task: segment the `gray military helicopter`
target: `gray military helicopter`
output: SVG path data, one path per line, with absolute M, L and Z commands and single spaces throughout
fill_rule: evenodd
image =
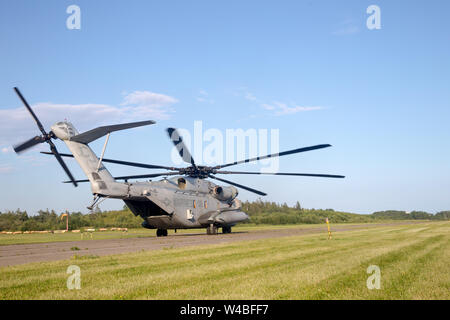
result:
M 51 131 L 47 133 L 39 120 L 18 89 L 13 88 L 30 113 L 42 134 L 14 147 L 15 152 L 19 154 L 29 148 L 44 142 L 49 144 L 51 152 L 41 152 L 45 154 L 54 155 L 70 179 L 67 183 L 72 183 L 75 187 L 82 182 L 90 182 L 94 198 L 89 210 L 105 199 L 122 199 L 134 215 L 143 217 L 142 227 L 157 230 L 157 236 L 167 236 L 167 229 L 206 228 L 208 235 L 218 234 L 218 228 L 222 228 L 222 233 L 231 233 L 231 227 L 250 218 L 242 210 L 241 202 L 237 198 L 238 192 L 237 187 L 263 196 L 267 193 L 215 176 L 219 174 L 243 174 L 258 175 L 265 174 L 272 175 L 344 178 L 340 175 L 297 173 L 269 173 L 238 171 L 226 171 L 221 169 L 232 166 L 268 158 L 282 156 L 330 147 L 329 143 L 316 145 L 210 167 L 197 165 L 176 129 L 168 127 L 167 132 L 182 159 L 191 166 L 182 168 L 140 163 L 103 158 L 110 134 L 115 131 L 154 124 L 154 121 L 145 121 L 98 127 L 80 134 L 69 121 L 58 122 L 51 127 Z M 115 177 L 104 167 L 103 162 L 150 169 L 163 169 L 167 172 Z M 89 179 L 76 181 L 61 157 L 71 157 L 75 159 Z M 106 135 L 101 157 L 97 157 L 88 144 Z M 59 139 L 65 142 L 72 154 L 59 153 L 51 139 Z M 132 179 L 154 178 L 163 177 L 161 181 L 128 182 Z M 232 186 L 223 186 L 210 182 L 207 178 L 227 183 Z M 126 182 L 116 182 L 122 179 Z

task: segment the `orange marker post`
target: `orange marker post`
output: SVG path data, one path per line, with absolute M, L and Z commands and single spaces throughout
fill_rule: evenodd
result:
M 65 216 L 66 218 L 66 231 L 68 231 L 68 218 L 69 220 L 68 214 L 65 213 L 61 215 L 61 221 Z

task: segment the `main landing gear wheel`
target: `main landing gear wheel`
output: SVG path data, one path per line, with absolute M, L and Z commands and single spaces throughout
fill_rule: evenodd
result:
M 222 227 L 222 233 L 225 234 L 231 233 L 231 227 Z
M 156 237 L 166 236 L 168 235 L 168 231 L 165 229 L 157 229 L 156 235 L 158 236 Z
M 207 234 L 210 235 L 216 235 L 218 233 L 218 229 L 215 225 L 211 224 L 207 227 Z

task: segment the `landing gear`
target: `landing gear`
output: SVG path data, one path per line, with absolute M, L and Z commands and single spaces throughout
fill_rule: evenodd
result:
M 156 237 L 166 236 L 168 235 L 168 231 L 165 229 L 157 229 L 156 235 L 158 236 Z
M 225 234 L 231 233 L 231 226 L 229 227 L 222 227 L 222 233 Z
M 207 228 L 207 234 L 210 235 L 216 235 L 218 233 L 218 229 L 214 224 L 210 224 Z

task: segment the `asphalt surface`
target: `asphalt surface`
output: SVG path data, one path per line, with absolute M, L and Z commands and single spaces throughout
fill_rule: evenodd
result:
M 198 233 L 180 234 L 173 234 L 166 237 L 154 237 L 100 240 L 91 240 L 64 242 L 36 243 L 37 244 L 20 244 L 0 246 L 0 267 L 36 262 L 52 261 L 68 259 L 75 255 L 94 255 L 101 256 L 115 254 L 134 252 L 145 250 L 156 250 L 166 248 L 173 248 L 213 244 L 229 243 L 239 241 L 254 240 L 270 238 L 276 238 L 299 235 L 319 233 L 327 234 L 327 228 L 325 224 L 323 227 L 305 228 L 304 227 L 283 229 L 264 230 L 245 232 L 234 232 L 230 234 L 207 235 L 199 230 L 193 230 Z M 332 232 L 339 232 L 378 227 L 383 226 L 402 225 L 414 223 L 415 222 L 401 222 L 397 223 L 363 224 L 360 225 L 338 226 L 332 226 Z M 81 250 L 72 251 L 73 246 Z

